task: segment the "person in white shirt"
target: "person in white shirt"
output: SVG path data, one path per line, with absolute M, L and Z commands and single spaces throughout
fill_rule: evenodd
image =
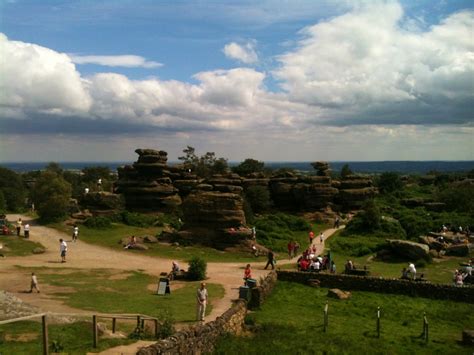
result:
M 416 277 L 416 269 L 414 264 L 413 263 L 409 263 L 408 270 L 412 276 L 413 279 L 417 278 Z
M 72 238 L 73 242 L 76 242 L 78 238 L 78 235 L 79 229 L 77 225 L 78 224 L 74 224 L 73 229 L 73 233 Z
M 28 292 L 32 293 L 34 288 L 37 292 L 38 293 L 40 293 L 40 290 L 39 290 L 37 278 L 34 272 L 31 275 L 31 282 L 30 291 Z
M 61 261 L 62 263 L 66 262 L 67 244 L 63 239 L 59 239 L 60 245 L 60 249 Z
M 207 305 L 208 293 L 206 288 L 206 284 L 204 283 L 205 282 L 201 283 L 200 287 L 197 291 L 197 320 L 200 321 L 204 321 L 206 306 Z
M 27 240 L 29 238 L 30 226 L 27 222 L 24 227 L 24 236 Z

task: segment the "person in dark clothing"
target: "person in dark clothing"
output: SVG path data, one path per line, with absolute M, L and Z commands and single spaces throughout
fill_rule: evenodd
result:
M 267 255 L 267 263 L 264 269 L 267 269 L 270 264 L 271 266 L 273 271 L 275 262 L 274 255 L 273 251 L 270 248 Z

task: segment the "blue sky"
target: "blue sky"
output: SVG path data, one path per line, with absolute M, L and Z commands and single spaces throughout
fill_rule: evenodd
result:
M 473 91 L 474 74 L 473 6 L 471 1 L 168 1 L 0 1 L 3 61 L 0 65 L 0 106 L 0 160 L 133 160 L 135 147 L 166 149 L 174 160 L 186 145 L 194 145 L 199 152 L 212 151 L 231 160 L 240 160 L 249 157 L 265 160 L 413 160 L 474 159 L 473 132 Z

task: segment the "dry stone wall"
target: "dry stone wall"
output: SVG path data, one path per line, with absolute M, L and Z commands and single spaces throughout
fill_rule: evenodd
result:
M 233 306 L 214 321 L 204 324 L 188 328 L 178 332 L 173 335 L 154 344 L 148 347 L 143 348 L 136 354 L 141 355 L 170 354 L 197 355 L 206 353 L 212 353 L 216 343 L 219 338 L 226 333 L 230 333 L 238 335 L 242 333 L 247 308 L 245 300 L 238 300 Z
M 471 286 L 459 287 L 448 285 L 397 279 L 390 279 L 338 274 L 313 273 L 309 272 L 278 271 L 278 280 L 309 284 L 311 280 L 319 280 L 321 287 L 334 288 L 338 288 L 344 290 L 354 290 L 398 294 L 435 299 L 459 301 L 469 303 L 474 303 L 474 287 Z

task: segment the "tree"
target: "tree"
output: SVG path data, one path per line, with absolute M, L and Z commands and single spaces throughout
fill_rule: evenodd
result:
M 252 173 L 256 173 L 263 172 L 264 170 L 264 162 L 261 162 L 257 160 L 249 158 L 247 158 L 241 163 L 232 169 L 232 171 L 242 176 L 246 176 Z
M 344 178 L 345 178 L 350 175 L 353 175 L 353 171 L 350 168 L 348 164 L 346 164 L 342 167 L 341 172 L 341 177 Z
M 4 196 L 5 204 L 6 209 L 13 212 L 17 212 L 24 206 L 26 194 L 26 190 L 23 184 L 21 176 L 15 172 L 11 170 L 6 168 L 0 167 L 0 190 Z
M 381 217 L 381 213 L 374 200 L 369 200 L 364 204 L 363 208 L 363 211 L 361 217 L 363 221 L 363 224 L 370 230 L 376 230 L 380 227 Z
M 34 188 L 32 192 L 33 201 L 40 218 L 44 222 L 52 222 L 62 220 L 67 215 L 70 197 L 71 197 L 71 185 L 61 176 L 54 172 L 48 170 L 41 173 L 40 177 L 37 180 Z
M 221 158 L 217 158 L 214 152 L 208 152 L 200 157 L 197 156 L 195 152 L 195 148 L 188 146 L 183 150 L 184 156 L 178 157 L 179 160 L 183 161 L 183 163 L 187 169 L 191 169 L 197 175 L 203 177 L 208 177 L 214 174 L 220 174 L 224 173 L 228 170 L 228 166 L 227 159 Z
M 111 172 L 109 168 L 110 167 L 102 166 L 96 166 L 94 167 L 86 167 L 82 169 L 82 181 L 86 183 L 93 183 L 95 184 L 98 180 L 99 178 L 106 179 L 110 179 Z
M 400 177 L 397 173 L 391 172 L 386 172 L 381 174 L 378 180 L 378 187 L 381 193 L 385 194 L 394 192 L 403 188 L 403 183 L 400 178 Z
M 63 174 L 63 170 L 59 163 L 54 162 L 50 162 L 46 167 L 45 170 L 48 171 L 55 173 L 58 175 L 62 175 Z

